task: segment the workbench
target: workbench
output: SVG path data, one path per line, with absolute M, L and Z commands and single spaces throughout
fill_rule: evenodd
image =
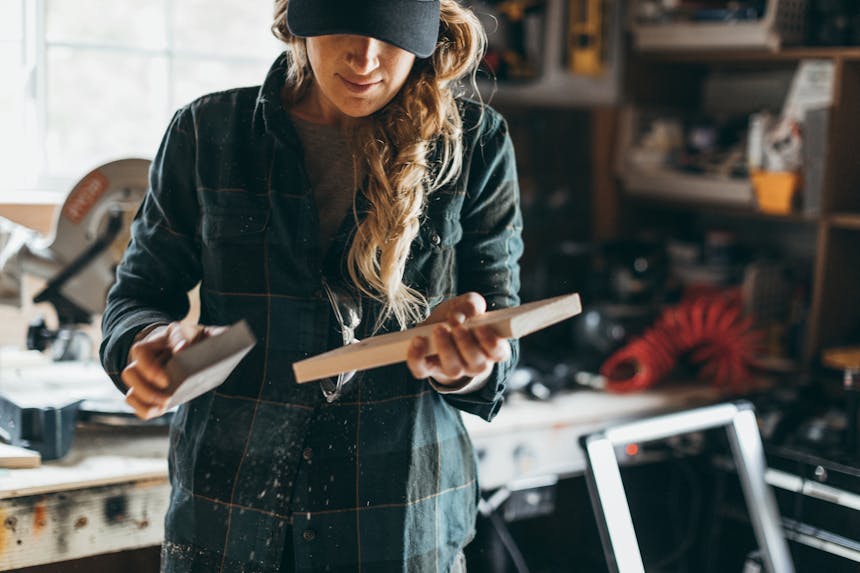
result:
M 41 467 L 30 469 L 0 469 L 0 572 L 160 544 L 163 537 L 163 521 L 169 499 L 166 458 L 168 443 L 166 426 L 126 428 L 78 424 L 70 452 L 60 460 L 43 462 Z M 43 354 L 4 348 L 0 352 L 0 393 L 23 407 L 63 405 L 82 398 L 94 400 L 115 399 L 119 394 L 98 363 L 54 363 Z
M 87 425 L 79 426 L 70 453 L 61 460 L 45 462 L 35 469 L 0 470 L 0 572 L 129 549 L 160 545 L 163 535 L 163 521 L 169 498 L 166 455 L 168 444 L 166 427 L 119 428 Z M 480 459 L 479 474 L 482 488 L 489 491 L 521 478 L 551 474 L 560 477 L 580 474 L 586 466 L 577 441 L 581 435 L 613 422 L 701 405 L 719 399 L 713 390 L 700 384 L 629 395 L 614 395 L 588 390 L 565 392 L 546 402 L 532 401 L 518 395 L 512 396 L 492 424 L 466 414 L 463 418 Z M 53 393 L 63 393 L 72 387 L 88 396 L 117 392 L 97 365 L 45 365 L 34 359 L 32 364 L 13 366 L 0 354 L 0 393 L 6 389 L 35 388 L 39 379 Z
M 167 477 L 167 428 L 113 430 L 78 428 L 72 451 L 62 460 L 43 463 L 42 467 L 31 469 L 1 470 L 0 479 L 0 571 L 10 571 L 25 567 L 150 546 L 159 545 L 164 535 L 163 521 L 168 505 L 170 488 Z
M 589 390 L 572 391 L 558 394 L 548 401 L 530 400 L 518 394 L 512 396 L 491 423 L 470 415 L 464 415 L 463 419 L 479 459 L 479 480 L 482 490 L 492 490 L 517 480 L 550 475 L 561 478 L 583 474 L 585 467 L 585 458 L 578 442 L 580 437 L 608 425 L 627 420 L 700 406 L 720 400 L 720 396 L 714 389 L 703 384 L 689 384 L 631 394 L 612 394 Z

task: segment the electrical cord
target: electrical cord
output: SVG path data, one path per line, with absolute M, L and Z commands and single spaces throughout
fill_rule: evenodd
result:
M 657 571 L 681 559 L 693 544 L 696 537 L 696 530 L 699 523 L 703 499 L 702 491 L 695 472 L 685 460 L 677 459 L 674 467 L 681 468 L 674 476 L 685 477 L 690 491 L 690 503 L 689 516 L 686 528 L 687 534 L 682 543 L 673 551 L 648 567 L 649 570 Z M 680 516 L 680 510 L 678 504 L 680 498 L 681 480 L 674 484 L 675 493 L 672 497 L 673 501 L 671 510 L 675 516 Z
M 496 532 L 509 555 L 513 563 L 517 573 L 529 573 L 529 569 L 522 554 L 504 522 L 502 518 L 497 511 L 493 511 L 487 515 L 491 524 Z

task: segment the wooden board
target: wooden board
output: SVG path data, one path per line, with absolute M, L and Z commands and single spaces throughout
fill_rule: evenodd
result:
M 355 370 L 363 370 L 405 361 L 410 343 L 415 336 L 426 336 L 430 346 L 428 354 L 435 354 L 431 334 L 435 323 L 374 337 L 294 363 L 293 367 L 297 383 L 304 383 Z M 568 294 L 519 306 L 491 311 L 466 321 L 464 325 L 470 328 L 485 325 L 491 326 L 496 334 L 505 338 L 520 338 L 581 313 L 581 302 L 578 294 Z
M 166 366 L 166 370 L 171 382 L 171 386 L 176 389 L 164 408 L 166 410 L 191 400 L 223 383 L 233 370 L 257 342 L 246 322 L 242 320 L 231 326 L 223 332 L 193 344 L 170 359 Z
M 41 457 L 39 452 L 7 444 L 0 444 L 0 467 L 5 468 L 34 468 L 39 466 L 41 462 Z

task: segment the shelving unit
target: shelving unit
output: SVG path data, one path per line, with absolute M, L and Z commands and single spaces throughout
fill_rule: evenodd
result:
M 692 45 L 697 49 L 715 48 L 732 50 L 744 47 L 777 50 L 782 46 L 801 42 L 804 35 L 804 21 L 807 10 L 807 0 L 767 0 L 764 14 L 760 19 L 729 22 L 718 21 L 646 22 L 632 22 L 632 33 L 636 46 L 641 49 L 670 50 L 688 49 Z
M 857 159 L 857 128 L 860 124 L 860 48 L 793 48 L 780 51 L 755 50 L 662 52 L 634 52 L 629 57 L 627 88 L 631 104 L 691 111 L 700 108 L 703 80 L 712 72 L 750 72 L 794 69 L 802 59 L 832 60 L 835 69 L 834 104 L 830 111 L 827 145 L 823 151 L 825 175 L 820 210 L 817 214 L 793 213 L 784 217 L 757 213 L 754 206 L 745 207 L 712 200 L 692 201 L 659 191 L 659 182 L 641 178 L 631 185 L 631 177 L 620 178 L 618 230 L 635 228 L 636 219 L 645 220 L 651 215 L 643 213 L 643 208 L 658 217 L 659 211 L 700 213 L 707 212 L 710 217 L 724 218 L 734 225 L 756 229 L 764 222 L 781 224 L 793 233 L 804 233 L 813 258 L 811 262 L 811 293 L 801 361 L 806 371 L 820 367 L 820 352 L 826 348 L 860 342 L 860 246 L 860 163 Z M 635 209 L 626 220 L 624 213 Z M 643 191 L 652 197 L 642 198 Z M 713 186 L 713 181 L 701 182 Z
M 564 67 L 565 38 L 568 24 L 567 12 L 569 0 L 546 0 L 540 69 L 540 74 L 536 79 L 528 81 L 493 81 L 480 78 L 478 85 L 482 98 L 491 104 L 539 107 L 584 107 L 614 105 L 620 98 L 620 92 L 623 51 L 622 28 L 624 2 L 617 0 L 611 12 L 612 21 L 608 27 L 610 31 L 606 39 L 608 66 L 600 76 L 574 75 Z

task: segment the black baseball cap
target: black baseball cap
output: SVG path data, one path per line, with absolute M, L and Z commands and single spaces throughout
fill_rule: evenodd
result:
M 286 18 L 290 33 L 299 37 L 307 37 L 331 34 L 352 34 L 372 37 L 399 47 L 423 59 L 431 56 L 437 43 L 440 21 L 440 0 L 289 0 Z

